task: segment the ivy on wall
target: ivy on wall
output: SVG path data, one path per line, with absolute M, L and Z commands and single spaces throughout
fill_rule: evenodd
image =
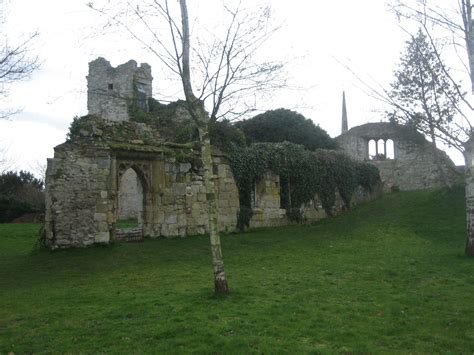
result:
M 334 210 L 336 189 L 342 198 L 346 207 L 350 208 L 352 194 L 359 185 L 368 190 L 372 189 L 380 180 L 378 169 L 370 164 L 355 161 L 340 152 L 329 150 L 317 150 L 312 152 L 299 145 L 287 142 L 280 143 L 258 143 L 245 147 L 235 147 L 228 155 L 230 163 L 238 188 L 241 209 L 238 220 L 238 227 L 243 230 L 249 223 L 252 216 L 251 199 L 251 194 L 253 183 L 263 177 L 265 171 L 271 171 L 280 176 L 281 193 L 284 206 L 287 211 L 287 217 L 298 222 L 302 217 L 299 211 L 302 205 L 311 201 L 317 193 L 327 214 L 332 215 Z

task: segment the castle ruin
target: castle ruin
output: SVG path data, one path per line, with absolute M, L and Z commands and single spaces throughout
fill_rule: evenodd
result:
M 129 238 L 186 236 L 207 233 L 209 220 L 206 189 L 203 180 L 204 171 L 200 157 L 200 147 L 193 143 L 180 144 L 173 141 L 166 133 L 166 128 L 133 121 L 130 111 L 137 108 L 146 113 L 152 92 L 152 79 L 150 66 L 146 64 L 137 65 L 133 60 L 114 68 L 102 57 L 89 63 L 88 88 L 88 103 L 89 115 L 72 121 L 68 141 L 55 147 L 54 157 L 48 160 L 46 176 L 46 190 L 45 244 L 51 248 L 83 247 L 99 243 L 105 244 Z M 253 216 L 250 221 L 250 228 L 291 224 L 281 203 L 280 177 L 269 171 L 256 183 L 253 198 Z M 231 233 L 236 230 L 238 213 L 240 208 L 238 189 L 226 156 L 213 147 L 213 173 L 216 186 L 219 211 L 219 230 Z M 311 203 L 301 208 L 307 221 L 311 222 L 327 216 L 316 195 Z M 366 202 L 378 196 L 378 191 L 369 191 L 359 188 L 354 194 L 351 204 Z M 169 119 L 176 125 L 184 124 L 185 109 L 178 107 Z M 122 218 L 136 220 L 136 225 L 131 228 L 120 226 Z M 345 208 L 342 199 L 336 194 L 335 214 Z

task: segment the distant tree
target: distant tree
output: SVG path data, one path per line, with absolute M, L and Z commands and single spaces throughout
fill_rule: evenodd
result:
M 408 42 L 405 51 L 400 59 L 400 65 L 394 72 L 395 80 L 391 85 L 390 98 L 397 104 L 389 114 L 392 121 L 412 126 L 421 133 L 430 138 L 435 145 L 436 138 L 445 135 L 451 136 L 455 134 L 454 129 L 450 124 L 456 114 L 456 108 L 460 100 L 457 91 L 460 85 L 455 85 L 447 76 L 443 68 L 425 34 L 421 30 Z M 445 143 L 449 143 L 448 138 Z
M 393 104 L 392 109 L 388 114 L 391 121 L 410 126 L 429 138 L 434 148 L 438 139 L 448 144 L 452 143 L 458 133 L 457 127 L 452 124 L 461 98 L 458 94 L 460 88 L 448 77 L 449 73 L 448 69 L 443 67 L 436 54 L 435 50 L 422 30 L 420 28 L 416 35 L 412 37 L 401 57 L 399 67 L 394 72 L 395 80 L 391 85 L 389 96 Z M 438 150 L 434 149 L 434 157 L 440 173 L 448 187 L 450 185 L 439 159 Z
M 10 222 L 12 220 L 26 213 L 37 212 L 42 212 L 44 209 L 43 181 L 37 178 L 32 174 L 26 171 L 14 172 L 10 171 L 0 175 L 0 223 Z
M 456 97 L 452 96 L 451 101 L 454 105 L 457 114 L 448 123 L 438 127 L 442 129 L 435 129 L 435 134 L 438 140 L 446 143 L 463 153 L 467 169 L 465 176 L 467 185 L 471 184 L 474 179 L 470 155 L 466 148 L 472 139 L 473 127 L 471 123 L 474 107 L 471 102 L 473 96 L 465 94 L 452 72 L 458 74 L 464 69 L 464 76 L 469 79 L 472 94 L 474 94 L 474 31 L 471 0 L 453 0 L 449 1 L 423 0 L 390 0 L 386 2 L 390 9 L 394 12 L 401 23 L 403 28 L 413 39 L 417 36 L 412 34 L 412 28 L 405 24 L 416 24 L 422 31 L 431 47 L 433 53 L 437 60 L 436 66 L 442 70 L 444 77 L 451 82 L 450 89 L 456 90 Z M 468 221 L 468 230 L 465 251 L 466 255 L 474 256 L 474 215 L 470 212 L 473 208 L 471 192 L 467 190 L 466 208 Z M 384 88 L 379 89 L 361 80 L 365 87 L 371 95 L 392 106 L 396 107 L 398 103 L 392 99 Z M 450 48 L 452 55 L 449 62 L 445 61 L 441 54 Z
M 306 118 L 297 112 L 286 109 L 269 110 L 250 119 L 235 123 L 237 127 L 242 130 L 246 137 L 251 143 L 258 142 L 281 142 L 286 141 L 302 145 L 308 149 L 313 150 L 321 148 L 326 149 L 337 149 L 336 141 L 330 137 L 325 130 L 314 124 L 312 120 Z

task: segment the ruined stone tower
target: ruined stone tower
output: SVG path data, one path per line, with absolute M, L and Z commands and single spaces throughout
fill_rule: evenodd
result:
M 148 64 L 143 63 L 138 67 L 136 61 L 131 60 L 115 68 L 105 59 L 100 57 L 89 63 L 89 73 L 87 77 L 88 89 L 88 95 L 87 106 L 89 114 L 99 116 L 105 119 L 116 121 L 129 121 L 129 108 L 132 104 L 145 111 L 148 111 L 148 98 L 152 97 L 152 83 L 151 68 Z

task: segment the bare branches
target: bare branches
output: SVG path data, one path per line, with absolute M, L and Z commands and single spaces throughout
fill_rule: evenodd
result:
M 428 35 L 434 44 L 435 32 L 442 34 L 447 38 L 446 34 L 450 34 L 449 38 L 454 52 L 458 54 L 458 47 L 462 44 L 468 64 L 467 67 L 462 59 L 461 66 L 468 69 L 468 74 L 470 78 L 472 94 L 474 91 L 474 38 L 471 27 L 472 19 L 472 8 L 470 0 L 458 0 L 457 5 L 457 9 L 452 8 L 451 11 L 446 7 L 437 6 L 434 1 L 424 0 L 398 0 L 388 4 L 388 6 L 396 15 L 401 20 L 411 21 L 424 29 L 425 34 Z M 438 54 L 440 53 L 439 47 L 435 44 Z
M 190 36 L 188 15 L 187 8 L 185 0 L 180 0 L 180 4 L 181 12 L 183 33 L 182 42 L 182 68 L 181 77 L 183 85 L 183 89 L 185 94 L 186 100 L 192 104 L 196 99 L 194 95 L 191 83 L 190 64 Z
M 31 55 L 31 48 L 35 41 L 39 35 L 37 32 L 17 40 L 17 43 L 13 44 L 11 39 L 8 34 L 0 30 L 0 39 L 3 43 L 0 49 L 0 96 L 7 97 L 9 93 L 11 84 L 29 79 L 32 73 L 38 69 L 40 63 L 38 56 Z M 0 110 L 0 119 L 7 118 L 21 111 L 19 108 L 8 108 L 2 107 Z M 3 25 L 4 19 L 1 20 L 1 25 Z
M 39 64 L 38 57 L 29 57 L 29 46 L 39 34 L 35 33 L 21 43 L 14 46 L 10 46 L 7 41 L 0 50 L 0 82 L 2 86 L 1 90 L 2 94 L 4 90 L 4 85 L 26 79 L 38 68 Z
M 117 26 L 122 28 L 158 59 L 172 73 L 182 81 L 185 76 L 189 78 L 189 86 L 185 91 L 185 97 L 191 93 L 199 100 L 203 101 L 210 114 L 211 122 L 225 116 L 229 119 L 248 111 L 255 102 L 256 89 L 259 96 L 269 94 L 272 90 L 286 86 L 285 78 L 281 78 L 283 63 L 260 59 L 259 51 L 265 43 L 279 28 L 271 25 L 269 7 L 248 10 L 238 1 L 232 8 L 223 3 L 222 18 L 210 23 L 200 24 L 198 19 L 194 25 L 192 34 L 187 33 L 177 21 L 181 14 L 187 16 L 181 7 L 168 0 L 150 0 L 146 1 L 124 0 L 120 4 L 107 2 L 107 6 L 97 6 L 90 2 L 88 6 L 103 15 L 106 21 L 104 27 Z M 193 41 L 187 45 L 185 39 L 188 34 L 192 36 Z M 189 69 L 184 63 L 189 62 Z M 95 4 L 102 0 L 95 0 Z
M 101 7 L 97 6 L 92 2 L 87 3 L 88 7 L 102 15 L 105 19 L 105 24 L 101 27 L 105 30 L 114 27 L 118 27 L 125 30 L 129 35 L 151 53 L 169 70 L 175 74 L 180 75 L 179 66 L 179 61 L 174 52 L 170 50 L 168 43 L 161 37 L 158 29 L 152 25 L 155 20 L 164 19 L 167 24 L 171 16 L 164 8 L 155 1 L 152 4 L 148 3 L 140 5 L 132 2 L 134 1 L 125 1 L 119 4 L 115 3 L 110 7 L 105 6 Z

